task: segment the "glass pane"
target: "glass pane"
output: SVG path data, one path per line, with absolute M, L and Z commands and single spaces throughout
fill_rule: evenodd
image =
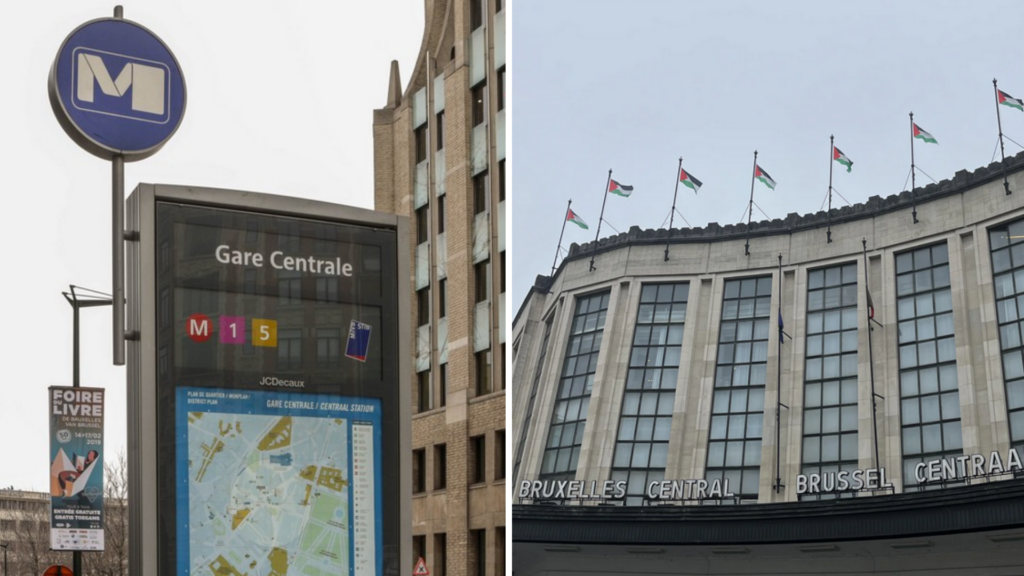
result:
M 840 383 L 837 381 L 833 382 L 827 382 L 822 385 L 822 404 L 828 406 L 835 405 L 840 403 Z
M 843 434 L 841 441 L 841 460 L 856 460 L 858 455 L 857 434 Z
M 826 408 L 822 410 L 822 433 L 833 433 L 839 431 L 839 423 L 840 409 L 836 407 L 831 408 Z
M 821 383 L 805 384 L 805 406 L 810 407 L 816 407 L 821 405 Z
M 1010 418 L 1011 440 L 1018 441 L 1024 438 L 1024 411 L 1017 411 L 1010 414 Z
M 934 422 L 940 420 L 939 403 L 939 397 L 934 395 L 921 397 L 921 418 L 923 423 Z
M 917 340 L 916 333 L 916 323 L 913 319 L 898 323 L 898 334 L 900 344 L 905 343 L 912 342 Z
M 763 414 L 752 414 L 747 416 L 747 421 L 746 438 L 761 438 L 762 434 Z
M 907 397 L 908 396 L 914 396 L 918 394 L 918 380 L 916 371 L 910 371 L 901 373 L 901 396 Z
M 753 323 L 748 321 L 737 323 L 737 334 L 736 339 L 742 341 L 748 341 L 752 339 L 752 335 Z
M 841 402 L 845 404 L 852 403 L 856 403 L 857 399 L 857 380 L 844 380 L 842 384 Z
M 932 276 L 932 270 L 922 270 L 915 273 L 915 290 L 919 292 L 933 289 Z
M 757 296 L 771 296 L 772 281 L 772 277 L 765 277 L 757 280 Z
M 728 439 L 742 439 L 744 436 L 746 416 L 744 415 L 734 415 L 729 417 Z
M 635 439 L 637 441 L 649 441 L 653 438 L 654 418 L 648 417 L 639 418 L 637 422 L 637 427 Z
M 927 342 L 923 342 L 918 345 L 918 361 L 919 365 L 928 365 L 936 363 L 936 345 L 935 341 L 929 341 Z
M 815 436 L 816 437 L 804 438 L 803 445 L 803 462 L 808 463 L 815 463 L 820 461 L 820 442 L 819 437 Z
M 822 376 L 822 359 L 820 358 L 811 358 L 807 360 L 806 374 L 805 378 L 809 380 L 819 380 Z
M 740 296 L 744 298 L 751 297 L 756 295 L 756 279 L 744 279 L 740 281 L 741 285 Z
M 767 361 L 768 346 L 768 342 L 757 342 L 752 345 L 751 360 L 753 362 L 763 362 Z
M 724 465 L 725 449 L 725 442 L 710 442 L 708 450 L 708 467 L 716 467 Z
M 955 365 L 945 365 L 939 367 L 940 379 L 940 388 L 943 390 L 956 390 L 958 387 L 958 383 L 957 370 Z
M 932 424 L 921 427 L 922 449 L 925 452 L 936 452 L 942 450 L 941 426 L 938 424 Z
M 942 420 L 956 419 L 960 419 L 960 411 L 959 396 L 957 392 L 949 392 L 951 393 L 944 393 L 941 397 Z
M 955 361 L 955 345 L 953 336 L 948 338 L 942 339 L 937 341 L 938 349 L 938 361 L 942 362 Z
M 624 399 L 623 414 L 628 415 L 635 415 L 639 413 L 640 397 L 640 393 L 627 393 Z
M 814 434 L 820 434 L 820 410 L 813 409 L 804 411 L 804 428 L 803 432 L 805 435 Z
M 841 313 L 838 311 L 829 311 L 824 314 L 824 327 L 825 331 L 835 331 L 841 329 Z
M 849 264 L 842 267 L 842 283 L 844 284 L 857 283 L 857 264 Z
M 856 308 L 847 308 L 842 310 L 842 330 L 856 329 L 858 326 L 858 312 Z
M 1015 323 L 1000 327 L 1001 347 L 1004 349 L 1019 347 L 1021 343 L 1020 337 L 1019 326 L 1016 322 Z
M 841 290 L 838 286 L 834 288 L 827 288 L 825 291 L 824 305 L 826 309 L 830 309 L 840 307 L 842 303 L 841 298 Z
M 917 366 L 917 347 L 913 344 L 900 346 L 900 364 L 901 368 L 912 368 Z
M 813 290 L 824 286 L 824 270 L 819 270 L 808 271 L 808 288 Z
M 725 287 L 725 298 L 735 298 L 740 296 L 740 280 L 731 280 L 726 282 Z
M 737 343 L 735 348 L 734 363 L 750 363 L 751 342 L 743 342 L 741 343 Z
M 658 443 L 651 446 L 651 456 L 649 466 L 653 468 L 663 468 L 666 466 L 668 449 L 668 443 Z
M 852 353 L 850 354 L 844 354 L 842 358 L 841 375 L 844 377 L 857 376 L 857 353 Z
M 767 316 L 770 312 L 770 297 L 763 297 L 756 300 L 755 311 L 755 315 L 759 317 Z
M 998 323 L 1002 323 L 1016 320 L 1018 319 L 1017 312 L 1016 299 L 1012 298 L 997 301 L 996 306 Z
M 841 306 L 857 306 L 857 285 L 850 285 L 842 287 L 842 299 Z
M 764 389 L 751 389 L 748 394 L 748 405 L 747 412 L 759 412 L 763 411 L 764 405 Z
M 766 320 L 758 320 L 754 322 L 753 340 L 760 340 L 767 339 L 769 334 L 769 322 Z
M 713 408 L 712 412 L 715 414 L 727 413 L 728 409 L 730 392 L 726 390 L 719 390 L 714 393 Z
M 920 424 L 919 402 L 918 398 L 910 398 L 902 401 L 902 420 L 904 425 Z
M 842 340 L 841 349 L 845 352 L 852 352 L 857 350 L 858 346 L 858 333 L 854 330 L 847 330 L 842 333 Z
M 995 273 L 1003 272 L 1011 268 L 1010 253 L 1008 249 L 1004 249 L 992 253 L 993 265 L 993 269 Z
M 930 294 L 922 294 L 917 296 L 916 297 L 916 313 L 918 317 L 925 315 L 934 313 L 932 295 Z
M 823 346 L 824 354 L 836 354 L 840 352 L 841 348 L 841 333 L 830 333 L 824 335 Z
M 737 492 L 743 494 L 757 494 L 759 490 L 759 470 L 744 470 L 742 473 L 742 492 Z
M 654 302 L 656 298 L 658 286 L 656 285 L 644 285 L 642 288 L 641 298 L 641 302 L 645 303 Z
M 903 450 L 904 454 L 917 454 L 921 452 L 921 446 L 920 429 L 917 427 L 912 427 L 903 429 Z
M 734 413 L 745 412 L 746 410 L 747 394 L 747 390 L 737 390 L 732 393 L 732 398 L 730 407 L 730 411 Z
M 962 436 L 961 423 L 960 420 L 943 424 L 943 431 L 944 449 L 949 450 L 955 450 L 962 449 L 963 440 Z
M 936 312 L 947 312 L 952 310 L 952 302 L 951 293 L 948 289 L 943 291 L 935 292 L 934 297 L 935 301 L 934 304 Z
M 654 393 L 647 393 L 643 395 L 640 406 L 640 415 L 652 415 L 656 414 L 657 408 L 657 403 L 658 395 Z
M 923 268 L 929 267 L 932 265 L 930 248 L 923 248 L 915 251 L 914 254 L 914 265 L 915 269 L 919 270 Z
M 917 339 L 922 340 L 935 338 L 935 317 L 930 316 L 916 320 L 916 327 Z
M 920 370 L 918 376 L 921 394 L 928 394 L 938 391 L 938 371 L 935 367 L 931 368 Z
M 744 443 L 741 441 L 731 441 L 727 443 L 727 447 L 725 463 L 726 466 L 737 466 L 741 465 L 743 458 L 743 447 Z
M 948 247 L 945 243 L 931 247 L 932 255 L 932 264 L 935 265 L 943 264 L 948 262 Z
M 807 315 L 807 328 L 808 334 L 814 334 L 822 332 L 823 328 L 823 313 L 813 313 Z
M 1024 380 L 1015 380 L 1017 381 L 1007 382 L 1006 386 L 1008 401 L 1008 405 L 1010 409 L 1014 409 L 1024 407 Z
M 858 428 L 858 408 L 855 404 L 850 406 L 845 406 L 841 408 L 841 430 L 845 432 L 848 431 L 856 431 Z
M 664 393 L 659 396 L 657 414 L 663 416 L 672 414 L 674 398 L 674 393 Z
M 839 436 L 835 435 L 822 436 L 821 447 L 821 461 L 835 461 L 839 460 Z
M 820 335 L 815 335 L 807 337 L 807 356 L 818 356 L 822 354 L 823 348 L 823 337 Z
M 936 288 L 942 288 L 950 285 L 950 274 L 948 266 L 943 266 L 932 270 L 933 276 L 933 286 Z
M 915 317 L 914 304 L 914 298 L 903 298 L 898 301 L 898 317 L 900 321 Z
M 897 276 L 897 296 L 905 296 L 914 292 L 914 286 L 913 282 L 914 276 L 913 274 L 904 274 Z
M 667 343 L 670 345 L 678 345 L 682 343 L 683 335 L 683 326 L 670 326 L 668 332 Z
M 840 376 L 840 356 L 825 356 L 822 363 L 823 367 L 822 372 L 824 378 L 836 378 Z
M 813 290 L 808 293 L 808 311 L 814 311 L 821 310 L 824 306 L 824 290 Z
M 753 466 L 760 465 L 761 461 L 761 446 L 762 444 L 760 440 L 755 440 L 753 441 L 748 441 L 746 444 L 743 463 L 744 466 Z
M 913 270 L 913 266 L 912 253 L 909 252 L 896 255 L 896 265 L 897 273 L 909 272 L 909 271 Z

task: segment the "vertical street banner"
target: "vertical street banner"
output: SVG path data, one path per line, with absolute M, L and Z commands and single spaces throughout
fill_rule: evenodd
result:
M 49 387 L 51 528 L 50 547 L 54 550 L 77 551 L 102 551 L 104 547 L 103 514 L 103 438 L 104 390 L 99 388 L 67 387 Z

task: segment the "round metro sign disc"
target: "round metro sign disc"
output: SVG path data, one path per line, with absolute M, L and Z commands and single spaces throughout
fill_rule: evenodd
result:
M 88 22 L 75 29 L 63 42 L 52 65 L 49 80 L 49 97 L 56 117 L 67 134 L 85 150 L 104 159 L 123 154 L 125 161 L 141 160 L 157 152 L 176 131 L 183 117 L 186 103 L 186 91 L 183 74 L 173 54 L 160 38 L 139 24 L 123 19 L 105 18 Z

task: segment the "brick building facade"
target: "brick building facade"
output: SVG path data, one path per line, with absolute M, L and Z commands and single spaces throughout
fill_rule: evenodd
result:
M 431 576 L 503 576 L 505 563 L 505 489 L 504 266 L 505 258 L 504 145 L 505 14 L 501 0 L 427 0 L 423 42 L 408 84 L 402 85 L 397 62 L 393 62 L 385 107 L 374 111 L 375 208 L 411 217 L 414 264 L 409 281 L 413 283 L 414 368 L 412 385 L 413 549 L 413 559 L 424 558 Z

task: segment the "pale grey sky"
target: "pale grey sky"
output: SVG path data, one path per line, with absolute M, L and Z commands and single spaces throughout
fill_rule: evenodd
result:
M 422 0 L 358 2 L 237 0 L 214 2 L 176 0 L 125 2 L 124 16 L 154 31 L 171 48 L 183 69 L 188 90 L 187 110 L 181 128 L 164 148 L 150 159 L 126 165 L 126 195 L 140 182 L 186 184 L 267 192 L 373 208 L 372 109 L 385 106 L 391 59 L 398 59 L 405 82 L 421 45 L 424 14 Z M 6 4 L 0 24 L 0 49 L 5 62 L 0 101 L 0 165 L 3 169 L 5 207 L 0 239 L 3 269 L 0 299 L 4 304 L 0 349 L 4 364 L 0 424 L 5 453 L 0 470 L 0 487 L 38 490 L 47 489 L 48 453 L 47 386 L 72 384 L 72 310 L 60 293 L 73 284 L 110 292 L 110 164 L 85 153 L 66 136 L 53 116 L 47 96 L 47 75 L 60 44 L 73 29 L 88 20 L 111 16 L 115 2 L 61 0 L 45 3 L 17 2 Z M 125 369 L 112 367 L 110 307 L 82 310 L 82 385 L 107 387 L 106 452 L 111 455 L 126 444 Z
M 538 274 L 549 274 L 568 198 L 591 229 L 566 228 L 563 244 L 593 242 L 609 168 L 617 181 L 636 187 L 630 199 L 610 195 L 604 217 L 617 230 L 660 228 L 669 215 L 678 162 L 704 183 L 698 195 L 681 186 L 677 206 L 691 226 L 738 223 L 749 199 L 754 149 L 759 150 L 758 162 L 778 183 L 775 192 L 757 182 L 753 200 L 772 218 L 819 211 L 828 191 L 830 139 L 855 163 L 850 174 L 836 164 L 833 187 L 852 204 L 901 192 L 910 169 L 909 113 L 940 145 L 916 143 L 916 165 L 936 180 L 951 178 L 956 171 L 986 165 L 992 160 L 997 130 L 992 78 L 999 78 L 999 88 L 1018 98 L 1024 97 L 1020 39 L 1024 36 L 1024 3 L 1013 1 L 880 1 L 833 3 L 813 1 L 753 2 L 518 0 L 513 35 L 514 74 L 513 197 L 513 315 Z M 1002 106 L 1003 132 L 1024 145 L 1024 113 Z M 1007 140 L 1007 156 L 1022 150 Z M 617 234 L 605 223 L 601 237 Z M 918 173 L 918 187 L 932 182 Z M 844 199 L 834 196 L 833 206 L 845 206 Z M 755 208 L 754 219 L 766 218 Z M 676 216 L 675 227 L 687 226 Z

